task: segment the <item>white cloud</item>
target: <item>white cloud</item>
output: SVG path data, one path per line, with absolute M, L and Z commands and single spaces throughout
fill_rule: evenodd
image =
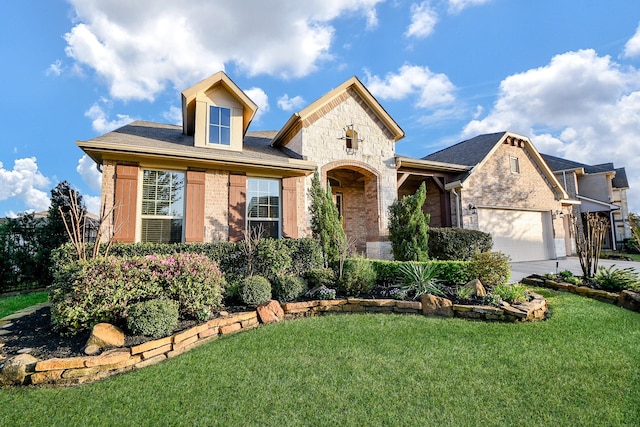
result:
M 452 103 L 455 99 L 454 93 L 456 88 L 445 74 L 436 74 L 430 71 L 428 67 L 423 67 L 405 64 L 399 70 L 396 74 L 390 73 L 385 76 L 384 79 L 370 74 L 365 70 L 367 80 L 366 85 L 373 95 L 379 98 L 397 100 L 404 99 L 410 96 L 416 96 L 417 98 L 415 105 L 420 108 L 433 108 Z
M 60 60 L 56 60 L 54 63 L 50 64 L 46 72 L 47 77 L 48 76 L 52 75 L 55 76 L 59 76 L 62 72 L 62 63 Z
M 50 180 L 46 177 L 38 170 L 37 160 L 34 156 L 28 158 L 18 159 L 14 161 L 14 166 L 12 170 L 5 169 L 3 163 L 0 161 L 0 200 L 6 200 L 10 198 L 16 198 L 23 202 L 27 208 L 37 211 L 47 210 L 50 204 L 49 193 L 43 190 L 49 186 Z
M 492 0 L 448 0 L 449 6 L 449 13 L 455 14 L 459 13 L 464 9 L 470 6 L 480 5 L 485 4 Z
M 247 90 L 242 91 L 259 107 L 254 118 L 257 123 L 262 115 L 270 110 L 268 95 L 262 89 L 257 87 L 254 87 Z
M 300 109 L 305 103 L 305 100 L 300 96 L 296 96 L 292 98 L 289 97 L 288 94 L 285 94 L 278 99 L 277 104 L 280 109 L 284 111 L 292 111 Z
M 85 112 L 85 116 L 92 120 L 92 128 L 97 132 L 102 134 L 106 133 L 130 123 L 135 120 L 128 115 L 117 114 L 115 120 L 109 120 L 108 115 L 98 103 L 94 103 L 90 109 Z
M 101 198 L 98 196 L 89 196 L 83 195 L 83 201 L 88 212 L 96 215 L 100 215 L 101 202 Z
M 174 106 L 170 106 L 169 110 L 165 112 L 162 113 L 163 118 L 172 124 L 178 125 L 182 125 L 182 109 L 178 107 Z
M 76 170 L 93 191 L 100 192 L 102 185 L 102 174 L 98 170 L 95 163 L 89 156 L 85 154 L 78 160 L 78 164 Z
M 152 99 L 168 85 L 178 88 L 183 88 L 233 63 L 249 75 L 265 74 L 286 77 L 301 77 L 313 72 L 320 61 L 330 58 L 335 29 L 331 24 L 334 19 L 346 15 L 363 16 L 369 28 L 377 24 L 376 6 L 381 0 L 309 0 L 304 2 L 249 0 L 238 2 L 213 2 L 206 0 L 155 0 L 152 7 L 145 2 L 123 2 L 119 0 L 70 0 L 76 11 L 76 25 L 64 36 L 67 43 L 66 53 L 75 63 L 94 70 L 108 84 L 111 96 L 115 99 Z
M 548 65 L 508 77 L 501 83 L 498 98 L 487 117 L 469 122 L 463 132 L 463 138 L 480 134 L 508 130 L 529 136 L 540 151 L 589 164 L 612 162 L 618 167 L 626 167 L 632 191 L 640 191 L 640 145 L 637 141 L 640 133 L 640 73 L 632 67 L 621 67 L 607 56 L 598 56 L 594 50 L 583 50 L 554 56 Z M 640 200 L 630 197 L 630 202 L 633 210 L 640 210 Z
M 640 56 L 640 24 L 635 33 L 631 39 L 629 39 L 625 45 L 623 56 L 631 58 L 638 57 Z
M 405 34 L 408 37 L 424 38 L 432 34 L 438 21 L 438 14 L 430 5 L 429 1 L 424 1 L 419 4 L 411 4 L 411 22 Z

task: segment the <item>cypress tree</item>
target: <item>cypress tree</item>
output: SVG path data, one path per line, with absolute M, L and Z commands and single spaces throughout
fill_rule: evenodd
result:
M 333 201 L 331 190 L 329 185 L 326 190 L 322 188 L 317 170 L 314 175 L 309 193 L 311 198 L 311 204 L 310 208 L 311 216 L 311 226 L 313 237 L 319 240 L 323 252 L 325 267 L 330 266 L 339 261 L 340 255 L 340 246 L 346 242 L 346 236 L 342 227 L 342 222 L 335 204 Z
M 423 214 L 422 207 L 426 199 L 426 184 L 423 182 L 414 195 L 405 196 L 400 200 L 396 200 L 389 208 L 389 236 L 392 246 L 392 250 L 395 260 L 402 261 L 424 261 L 428 259 L 428 224 L 431 216 Z

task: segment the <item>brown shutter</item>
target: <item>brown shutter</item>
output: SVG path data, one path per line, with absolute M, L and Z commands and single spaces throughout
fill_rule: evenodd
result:
M 294 238 L 298 238 L 297 209 L 297 177 L 282 178 L 282 229 L 283 237 Z
M 114 224 L 115 232 L 113 240 L 123 242 L 135 242 L 135 236 L 136 217 L 137 207 L 137 200 L 138 166 L 122 165 L 116 165 L 115 188 L 115 209 L 114 216 L 115 220 Z
M 187 171 L 186 176 L 187 183 L 186 186 L 186 201 L 185 224 L 185 242 L 204 242 L 204 208 L 205 186 L 205 173 L 198 171 Z
M 238 241 L 244 238 L 246 215 L 246 176 L 242 175 L 237 175 L 229 174 L 229 241 Z

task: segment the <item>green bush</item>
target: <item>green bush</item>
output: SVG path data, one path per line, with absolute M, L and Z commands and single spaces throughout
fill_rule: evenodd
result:
M 596 284 L 603 289 L 609 291 L 619 292 L 623 290 L 640 290 L 640 279 L 636 270 L 632 267 L 630 267 L 621 269 L 615 268 L 615 264 L 607 268 L 601 266 L 594 277 Z
M 285 302 L 292 301 L 299 297 L 307 290 L 307 286 L 305 280 L 298 276 L 287 275 L 278 277 L 274 283 L 273 290 L 274 297 L 281 302 Z
M 221 304 L 224 281 L 221 273 L 214 262 L 202 255 L 192 254 L 173 254 L 173 255 L 133 257 L 113 257 L 99 258 L 81 262 L 72 262 L 60 265 L 54 272 L 54 282 L 50 291 L 50 299 L 52 303 L 52 320 L 55 328 L 72 333 L 87 329 L 100 322 L 118 323 L 123 321 L 128 306 L 141 301 L 162 297 L 175 300 L 179 305 L 180 315 L 204 319 Z
M 398 261 L 426 261 L 429 257 L 428 238 L 429 240 L 428 227 L 430 219 L 430 215 L 424 213 L 422 209 L 426 198 L 426 184 L 423 182 L 413 195 L 408 195 L 399 200 L 396 200 L 389 208 L 389 239 L 391 243 L 394 259 Z
M 341 292 L 348 296 L 355 296 L 369 292 L 373 287 L 375 285 L 376 275 L 374 268 L 369 260 L 362 258 L 351 258 L 345 260 L 343 267 L 343 275 L 337 286 Z
M 255 306 L 268 302 L 271 298 L 272 294 L 272 290 L 270 282 L 264 276 L 250 276 L 245 278 L 240 286 L 239 291 L 240 298 L 244 304 Z
M 436 278 L 445 284 L 453 285 L 466 283 L 474 278 L 474 272 L 472 271 L 473 263 L 469 261 L 429 261 L 424 264 L 434 265 L 436 272 Z M 399 269 L 403 262 L 396 261 L 370 260 L 376 273 L 376 280 L 378 284 L 388 287 L 396 286 L 399 282 L 398 278 L 402 276 Z
M 499 296 L 502 300 L 507 302 L 511 304 L 516 304 L 521 303 L 527 301 L 528 297 L 526 289 L 523 285 L 519 284 L 507 285 L 503 284 L 495 286 L 492 290 L 491 294 Z
M 139 334 L 156 338 L 164 337 L 170 335 L 177 326 L 179 317 L 178 302 L 166 299 L 154 299 L 133 304 L 127 310 L 128 314 L 126 318 L 127 328 L 134 334 Z
M 491 235 L 487 233 L 475 230 L 446 227 L 448 228 L 429 228 L 429 254 L 432 259 L 445 260 L 453 260 L 466 261 L 471 260 L 474 253 L 479 252 L 486 252 L 491 250 L 493 243 Z
M 481 281 L 484 286 L 493 287 L 507 283 L 510 277 L 511 273 L 508 256 L 500 252 L 477 252 L 472 257 L 472 270 L 473 276 Z
M 304 273 L 304 278 L 307 282 L 309 288 L 313 289 L 317 287 L 323 286 L 328 287 L 334 286 L 336 280 L 335 273 L 332 269 L 328 268 L 319 268 L 310 270 Z

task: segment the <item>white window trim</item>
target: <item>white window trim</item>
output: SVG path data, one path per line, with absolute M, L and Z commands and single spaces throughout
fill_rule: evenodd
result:
M 282 179 L 278 178 L 254 176 L 248 176 L 246 184 L 246 194 L 247 194 L 245 206 L 245 230 L 250 231 L 250 222 L 253 220 L 267 222 L 277 222 L 277 237 L 278 239 L 282 238 L 283 203 Z M 249 215 L 250 202 L 249 183 L 250 180 L 264 180 L 277 182 L 278 194 L 278 216 L 277 220 L 269 218 L 250 218 Z
M 181 238 L 182 244 L 185 240 L 186 210 L 187 209 L 186 202 L 186 183 L 186 170 L 164 169 L 160 167 L 150 166 L 152 167 L 141 167 L 138 173 L 137 204 L 135 242 L 142 242 L 142 219 L 182 219 L 183 223 L 182 225 Z M 183 205 L 182 216 L 176 216 L 142 215 L 143 201 L 144 172 L 149 170 L 182 173 L 184 176 L 184 186 L 183 193 L 184 201 Z
M 232 108 L 219 105 L 212 104 L 208 104 L 207 109 L 207 120 L 206 124 L 207 128 L 206 137 L 206 144 L 210 146 L 225 148 L 230 148 L 232 145 L 233 136 L 232 134 L 233 112 Z M 229 126 L 229 144 L 217 143 L 210 142 L 211 138 L 211 126 L 212 128 L 211 119 L 211 107 L 229 110 L 229 115 L 230 119 Z

